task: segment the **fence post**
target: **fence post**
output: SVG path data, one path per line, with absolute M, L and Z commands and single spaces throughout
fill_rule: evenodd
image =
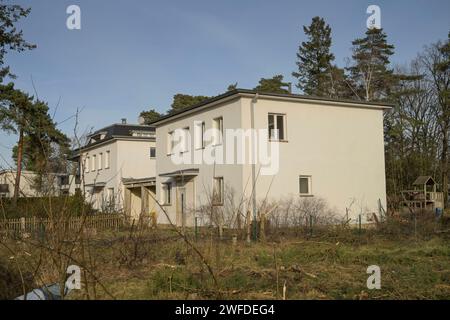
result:
M 26 222 L 24 217 L 22 217 L 20 218 L 21 230 L 22 232 L 26 232 Z
M 195 239 L 197 242 L 198 238 L 198 217 L 195 217 Z
M 362 222 L 361 219 L 361 215 L 360 213 L 358 217 L 359 223 L 359 232 L 361 235 L 361 231 L 362 225 L 361 227 Z
M 310 236 L 314 235 L 313 234 L 313 217 L 314 216 L 310 215 L 310 220 L 309 218 L 310 222 L 309 220 L 310 224 Z

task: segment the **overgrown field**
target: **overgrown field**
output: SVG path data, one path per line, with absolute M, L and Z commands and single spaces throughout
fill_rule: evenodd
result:
M 3 240 L 0 249 L 0 298 L 10 298 L 22 294 L 24 289 L 56 281 L 66 265 L 78 263 L 83 266 L 82 290 L 74 290 L 66 298 L 71 299 L 282 299 L 284 290 L 286 299 L 450 299 L 450 241 L 448 236 L 438 234 L 422 237 L 389 238 L 367 230 L 349 230 L 343 233 L 291 236 L 279 234 L 262 242 L 247 243 L 243 238 L 233 242 L 230 237 L 220 240 L 215 238 L 214 232 L 204 231 L 196 241 L 192 234 L 188 238 L 193 244 L 188 244 L 172 230 L 147 230 L 133 233 L 127 231 L 92 235 L 75 248 L 63 263 L 50 253 L 28 240 Z M 367 267 L 371 265 L 378 265 L 381 269 L 381 290 L 369 290 L 366 285 L 368 276 Z M 59 250 L 67 250 L 71 244 L 67 243 Z

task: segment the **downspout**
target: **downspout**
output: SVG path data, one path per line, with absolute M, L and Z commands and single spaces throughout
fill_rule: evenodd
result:
M 257 239 L 257 221 L 256 198 L 256 140 L 255 142 L 256 134 L 254 130 L 255 128 L 255 123 L 254 116 L 255 112 L 254 108 L 259 96 L 257 92 L 253 98 L 252 97 L 251 104 L 251 130 L 252 134 L 251 137 L 252 145 L 251 143 L 252 149 L 252 194 L 251 192 L 252 198 L 252 202 L 253 224 L 254 222 L 253 231 L 253 238 L 255 242 Z

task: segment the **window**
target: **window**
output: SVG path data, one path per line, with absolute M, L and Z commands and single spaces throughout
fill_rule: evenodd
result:
M 99 153 L 98 164 L 98 170 L 102 170 L 103 162 L 103 153 Z
M 299 179 L 299 189 L 300 195 L 307 196 L 313 195 L 312 194 L 312 189 L 311 176 L 300 176 Z
M 164 205 L 170 205 L 171 203 L 171 194 L 172 188 L 171 183 L 164 183 L 163 186 L 163 193 L 164 197 L 163 202 Z
M 224 118 L 220 117 L 213 120 L 213 127 L 214 131 L 213 144 L 216 145 L 221 145 L 223 141 L 223 119 Z
M 268 123 L 269 139 L 272 140 L 285 140 L 286 138 L 285 125 L 286 116 L 283 114 L 268 114 Z
M 197 149 L 201 149 L 205 148 L 205 123 L 204 121 L 202 122 L 196 122 L 195 130 L 194 135 L 195 133 L 195 148 Z
M 190 139 L 189 127 L 186 127 L 182 129 L 182 152 L 188 152 L 190 148 Z
M 90 157 L 86 157 L 85 162 L 84 160 L 85 172 L 88 173 L 89 171 Z
M 105 169 L 108 169 L 110 166 L 110 151 L 108 151 L 110 150 L 106 151 L 105 156 Z
M 175 147 L 174 134 L 173 130 L 172 132 L 169 132 L 167 138 L 167 154 L 170 155 L 171 155 Z
M 92 160 L 91 165 L 91 171 L 95 171 L 96 169 L 96 155 L 93 155 L 91 159 Z
M 5 195 L 9 193 L 9 185 L 7 184 L 0 184 L 0 194 L 5 194 Z
M 110 204 L 108 205 L 113 205 L 114 203 L 114 188 L 108 188 L 107 191 L 107 202 Z
M 223 181 L 223 177 L 216 177 L 215 179 L 214 177 L 213 194 L 213 204 L 216 205 L 221 205 L 223 204 L 224 194 Z
M 132 136 L 137 137 L 153 137 L 155 136 L 154 132 L 144 131 L 132 131 Z
M 150 147 L 150 158 L 155 158 L 156 156 L 156 148 L 154 147 Z

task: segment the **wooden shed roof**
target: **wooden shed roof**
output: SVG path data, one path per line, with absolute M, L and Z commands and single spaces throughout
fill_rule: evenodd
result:
M 414 182 L 413 184 L 414 186 L 419 185 L 432 185 L 437 184 L 431 176 L 419 176 Z

